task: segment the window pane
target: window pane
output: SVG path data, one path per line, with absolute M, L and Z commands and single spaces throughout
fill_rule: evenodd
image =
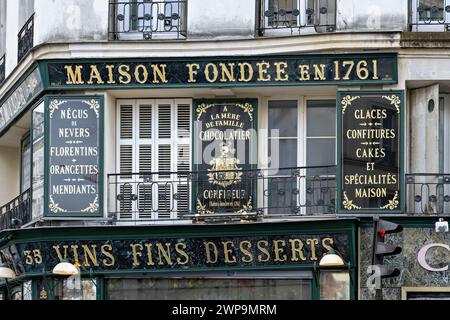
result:
M 420 0 L 419 3 L 419 9 L 418 7 L 419 15 L 419 19 L 422 20 L 443 20 L 444 16 L 444 0 Z
M 298 8 L 297 4 L 298 0 L 268 0 L 269 4 L 268 8 L 270 13 L 268 20 L 269 22 L 269 26 L 276 27 L 288 27 L 297 25 L 298 12 L 294 12 Z
M 66 279 L 62 280 L 58 279 L 55 280 L 54 294 L 55 300 L 96 300 L 96 285 L 95 280 L 87 279 L 80 280 L 75 278 L 72 280 Z
M 319 100 L 315 101 L 307 101 L 307 137 L 327 136 L 336 136 L 336 111 L 335 100 Z
M 178 300 L 185 299 L 200 300 L 280 300 L 311 300 L 311 280 L 297 279 L 190 279 L 109 279 L 107 286 L 108 300 Z
M 271 130 L 279 129 L 279 137 L 297 137 L 297 101 L 269 101 L 268 128 L 269 126 L 269 136 L 272 136 Z
M 23 140 L 22 144 L 21 159 L 21 192 L 23 192 L 29 189 L 30 188 L 31 168 L 31 163 L 30 165 L 31 157 L 31 149 L 30 140 L 28 136 L 27 138 Z
M 335 165 L 336 161 L 335 160 L 335 138 L 307 138 L 307 166 L 328 166 Z
M 350 277 L 348 272 L 341 272 L 325 271 L 320 272 L 320 300 L 350 300 Z
M 32 156 L 33 160 L 32 177 L 32 217 L 35 218 L 43 215 L 44 205 L 44 141 L 44 104 L 42 103 L 33 110 L 33 147 Z
M 286 168 L 297 167 L 297 139 L 269 139 L 269 152 L 270 166 L 272 169 L 281 168 Z

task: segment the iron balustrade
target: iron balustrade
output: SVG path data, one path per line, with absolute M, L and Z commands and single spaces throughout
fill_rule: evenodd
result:
M 412 31 L 450 31 L 450 0 L 443 0 L 438 3 L 428 2 L 420 0 L 410 0 L 410 7 L 411 9 L 409 18 L 410 22 L 410 26 Z
M 406 210 L 408 215 L 418 215 L 422 216 L 431 215 L 450 215 L 450 174 L 417 173 L 414 174 L 406 174 L 405 178 L 406 188 L 406 200 L 407 198 Z
M 267 34 L 273 35 L 273 30 L 281 30 L 286 29 L 290 30 L 291 34 L 298 33 L 313 33 L 334 32 L 336 29 L 336 0 L 258 0 L 259 9 L 257 20 L 259 20 L 259 35 L 263 36 Z
M 206 184 L 213 190 L 221 190 L 225 192 L 233 190 L 240 190 L 240 186 L 250 194 L 254 194 L 255 198 L 250 208 L 246 207 L 244 211 L 241 203 L 234 208 L 217 206 L 211 217 L 225 216 L 230 217 L 242 215 L 255 217 L 268 216 L 305 216 L 335 214 L 336 182 L 335 178 L 336 166 L 322 166 L 318 167 L 304 167 L 275 170 L 270 169 L 210 171 L 218 176 L 231 177 L 226 173 L 239 172 L 239 181 L 224 187 L 214 186 L 208 183 L 207 172 L 149 172 L 108 174 L 108 216 L 114 220 L 129 220 L 134 221 L 157 220 L 176 220 L 189 219 L 208 216 L 208 212 L 200 210 L 196 203 L 197 199 L 202 197 L 198 186 Z
M 33 14 L 18 33 L 18 62 L 20 62 L 33 47 L 34 25 L 34 14 Z
M 187 5 L 187 0 L 157 1 L 143 1 L 129 0 L 131 1 L 112 2 L 110 3 L 112 15 L 112 20 L 110 23 L 110 35 L 113 40 L 141 40 L 164 39 L 186 39 L 186 33 Z
M 30 190 L 27 190 L 19 196 L 0 208 L 0 230 L 17 228 L 31 221 L 31 211 Z
M 5 55 L 3 55 L 0 59 L 0 83 L 2 83 L 4 81 L 5 77 L 5 64 L 6 60 L 5 59 Z

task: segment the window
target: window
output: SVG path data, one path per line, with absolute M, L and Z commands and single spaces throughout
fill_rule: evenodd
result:
M 313 166 L 328 166 L 336 164 L 336 111 L 335 100 L 307 100 L 307 134 L 306 138 L 307 142 L 307 147 L 306 154 L 307 158 L 306 163 L 308 167 Z
M 253 273 L 243 272 L 238 275 L 229 276 L 212 273 L 204 274 L 200 277 L 194 275 L 169 278 L 118 279 L 114 278 L 107 279 L 107 300 L 124 300 L 128 299 L 139 300 L 178 300 L 182 299 L 199 300 L 312 300 L 312 287 L 311 272 L 284 272 L 280 274 L 276 272 L 264 273 Z
M 304 34 L 319 32 L 331 32 L 335 30 L 336 20 L 336 0 L 261 0 L 261 35 L 275 35 L 279 33 L 286 34 L 286 30 L 291 33 L 295 31 L 299 33 Z
M 448 31 L 448 23 L 450 20 L 450 11 L 447 9 L 450 8 L 450 0 L 413 0 L 411 9 L 412 11 L 412 31 Z
M 418 9 L 419 15 L 419 19 L 422 21 L 436 21 L 443 20 L 444 18 L 444 0 L 419 0 L 419 5 Z
M 160 0 L 156 1 L 148 0 L 124 0 L 122 1 L 114 1 L 110 4 L 114 7 L 114 19 L 113 23 L 115 39 L 136 40 L 140 40 L 184 38 L 186 35 L 186 17 L 187 7 L 186 0 Z
M 26 135 L 25 135 L 21 142 L 21 193 L 22 193 L 26 191 L 30 188 L 31 184 L 31 150 L 30 135 L 28 134 Z
M 334 213 L 334 207 L 336 184 L 335 174 L 336 154 L 336 111 L 335 100 L 307 100 L 304 104 L 298 100 L 268 100 L 268 124 L 269 136 L 268 145 L 269 167 L 269 176 L 263 191 L 265 201 L 264 206 L 268 208 L 268 213 L 287 214 L 311 214 L 320 212 L 329 213 Z
M 320 276 L 320 300 L 350 300 L 350 276 L 348 272 L 336 271 L 321 271 Z
M 36 218 L 43 215 L 44 209 L 44 103 L 42 102 L 32 111 L 32 123 L 33 121 L 32 130 L 32 174 L 32 218 Z
M 86 279 L 73 278 L 69 279 L 55 279 L 54 284 L 54 300 L 97 300 L 97 285 L 96 280 L 92 279 Z
M 123 197 L 118 205 L 119 213 L 119 219 L 176 219 L 178 213 L 186 213 L 189 209 L 189 198 L 190 186 L 186 172 L 191 171 L 191 100 L 178 100 L 138 100 L 118 101 L 117 115 L 119 123 L 117 133 L 118 148 L 117 153 L 119 175 L 118 180 L 118 191 Z

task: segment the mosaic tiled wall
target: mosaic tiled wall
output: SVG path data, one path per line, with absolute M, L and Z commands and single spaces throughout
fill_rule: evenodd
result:
M 428 228 L 404 228 L 403 232 L 396 234 L 386 236 L 386 243 L 398 245 L 402 247 L 402 253 L 396 256 L 389 257 L 385 258 L 385 264 L 399 268 L 401 272 L 400 276 L 393 278 L 383 280 L 383 299 L 390 300 L 397 300 L 401 299 L 401 287 L 450 287 L 450 270 L 443 272 L 431 272 L 424 269 L 420 266 L 417 260 L 417 255 L 420 249 L 425 245 L 433 243 L 437 243 L 450 244 L 450 233 L 436 233 L 434 229 Z M 360 300 L 374 299 L 375 291 L 368 288 L 366 284 L 368 276 L 367 269 L 371 262 L 371 258 L 373 235 L 373 228 L 361 228 L 360 233 Z M 443 267 L 450 263 L 450 253 L 444 249 L 434 249 L 429 251 L 426 258 L 429 264 L 434 267 Z

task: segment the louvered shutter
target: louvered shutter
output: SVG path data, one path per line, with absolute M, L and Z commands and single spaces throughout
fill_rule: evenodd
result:
M 119 208 L 118 219 L 133 219 L 133 206 L 132 195 L 134 194 L 133 185 L 133 177 L 131 174 L 134 170 L 134 147 L 135 123 L 134 125 L 135 114 L 133 101 L 122 101 L 118 106 L 118 122 L 119 126 L 118 139 L 118 165 L 120 174 L 117 178 L 116 193 L 119 197 L 118 199 L 119 203 L 117 207 Z
M 188 174 L 191 168 L 191 100 L 172 100 L 135 100 L 131 103 L 127 101 L 118 103 L 120 128 L 118 138 L 119 142 L 118 163 L 121 173 L 139 172 L 139 176 L 123 175 L 122 180 L 121 192 L 125 200 L 120 201 L 121 219 L 147 220 L 154 219 L 177 219 L 177 213 L 189 213 L 190 200 L 190 185 Z M 130 200 L 133 194 L 137 194 L 137 201 Z
M 153 219 L 153 203 L 152 184 L 153 160 L 152 162 L 153 154 L 153 114 L 154 110 L 152 101 L 144 101 L 138 100 L 136 104 L 138 111 L 139 118 L 138 125 L 138 134 L 139 136 L 136 143 L 138 151 L 139 174 L 139 181 L 137 185 L 138 198 L 137 203 L 138 214 L 135 218 L 139 220 L 149 219 Z
M 186 173 L 190 171 L 191 167 L 191 107 L 190 103 L 186 103 L 183 101 L 177 101 L 177 141 L 176 152 L 177 166 L 176 170 L 178 173 L 177 178 L 178 182 L 176 191 L 177 195 L 176 204 L 177 212 L 183 214 L 189 213 L 190 199 L 190 178 Z

